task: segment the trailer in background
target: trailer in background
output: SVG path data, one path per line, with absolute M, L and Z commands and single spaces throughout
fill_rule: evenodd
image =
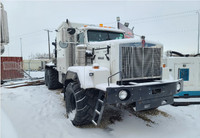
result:
M 163 59 L 163 79 L 183 79 L 184 83 L 183 91 L 175 95 L 176 96 L 193 97 L 200 96 L 200 57 L 196 56 L 196 57 L 189 57 L 182 56 L 184 57 L 167 57 Z
M 23 78 L 24 76 L 24 74 L 22 70 L 23 70 L 23 62 L 22 57 L 1 57 L 1 80 L 14 79 L 19 78 Z

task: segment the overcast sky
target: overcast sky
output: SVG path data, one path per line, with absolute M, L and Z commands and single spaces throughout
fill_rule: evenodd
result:
M 200 10 L 200 1 L 161 1 L 95 1 L 31 1 L 17 1 L 11 0 L 12 1 L 2 0 L 4 7 L 7 12 L 8 16 L 10 38 L 10 42 L 5 51 L 4 56 L 21 56 L 20 45 L 20 38 L 22 38 L 23 56 L 25 58 L 30 58 L 31 54 L 42 53 L 48 53 L 47 33 L 43 29 L 49 29 L 54 31 L 50 33 L 52 42 L 55 38 L 55 30 L 61 23 L 67 19 L 74 22 L 93 24 L 98 24 L 102 23 L 105 25 L 116 27 L 116 17 L 119 16 L 122 23 L 126 22 L 130 22 L 130 28 L 134 27 L 134 33 L 141 35 L 145 35 L 146 39 L 161 42 L 164 46 L 164 50 L 175 50 L 184 53 L 197 53 L 197 43 L 198 21 L 198 15 L 196 10 Z M 51 46 L 51 51 L 53 51 L 53 46 Z

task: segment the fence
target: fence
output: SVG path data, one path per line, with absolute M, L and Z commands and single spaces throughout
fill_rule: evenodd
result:
M 42 59 L 38 60 L 40 59 L 37 59 L 33 60 L 24 60 L 23 63 L 23 69 L 26 71 L 40 71 L 45 69 L 45 64 L 49 62 L 49 60 L 47 59 Z

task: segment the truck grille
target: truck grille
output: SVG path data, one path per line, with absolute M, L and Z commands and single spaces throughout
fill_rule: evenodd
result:
M 161 77 L 161 48 L 145 47 L 146 48 L 139 47 L 127 46 L 123 46 L 121 47 L 120 48 L 120 70 L 122 71 L 123 77 L 124 80 L 129 79 L 143 79 L 156 78 Z

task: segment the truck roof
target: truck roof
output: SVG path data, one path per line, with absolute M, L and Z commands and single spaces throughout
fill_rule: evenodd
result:
M 109 31 L 113 32 L 124 33 L 125 31 L 118 29 L 105 27 L 93 26 L 88 26 L 86 27 L 80 27 L 80 29 L 87 30 L 97 30 L 101 31 L 99 30 L 104 31 Z
M 96 30 L 109 31 L 113 32 L 124 33 L 124 31 L 119 29 L 117 29 L 113 27 L 108 27 L 104 26 L 102 27 L 95 25 L 91 24 L 87 24 L 79 23 L 69 22 L 68 24 L 65 22 L 63 22 L 58 28 L 58 30 L 64 27 L 71 26 L 69 27 L 75 28 L 79 28 L 85 30 Z

